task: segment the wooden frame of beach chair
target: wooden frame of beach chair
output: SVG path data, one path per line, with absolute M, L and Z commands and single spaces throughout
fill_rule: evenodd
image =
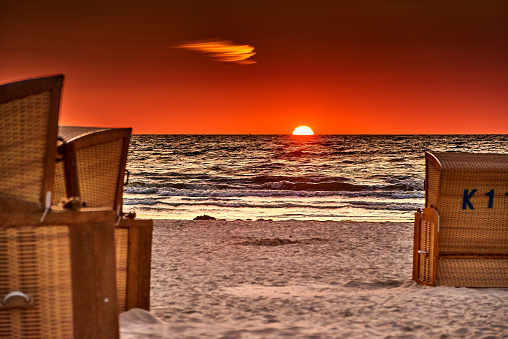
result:
M 22 203 L 32 204 L 36 207 L 49 210 L 51 201 L 51 193 L 53 188 L 58 127 L 59 110 L 63 75 L 32 79 L 11 83 L 0 86 L 0 177 L 1 181 L 0 190 L 0 196 L 17 199 Z
M 122 219 L 116 228 L 115 235 L 115 243 L 117 264 L 118 306 L 120 312 L 126 311 L 133 308 L 141 308 L 146 310 L 150 310 L 150 290 L 151 268 L 151 254 L 152 242 L 153 220 L 145 219 Z
M 508 154 L 481 154 L 450 152 L 434 153 L 426 152 L 425 210 L 416 212 L 415 221 L 413 265 L 413 279 L 420 284 L 431 285 L 478 287 L 508 287 Z
M 113 245 L 114 240 L 115 214 L 109 209 L 83 209 L 79 211 L 51 211 L 41 224 L 39 212 L 19 211 L 0 211 L 0 338 L 119 338 L 119 330 L 116 288 L 114 250 Z
M 124 176 L 131 133 L 131 128 L 112 129 L 60 126 L 60 134 L 66 142 L 61 146 L 60 153 L 64 154 L 64 160 L 58 173 L 65 172 L 65 180 L 57 179 L 58 186 L 62 186 L 62 182 L 66 183 L 66 194 L 68 198 L 79 197 L 87 207 L 104 207 L 112 209 L 117 213 L 118 219 L 115 235 L 115 242 L 117 265 L 118 307 L 120 312 L 133 308 L 141 308 L 149 310 L 150 296 L 150 279 L 151 253 L 153 220 L 129 219 L 122 218 L 122 208 Z

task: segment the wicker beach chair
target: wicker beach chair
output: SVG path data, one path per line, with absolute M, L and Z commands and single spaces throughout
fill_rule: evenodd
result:
M 479 154 L 450 152 L 436 153 L 427 152 L 426 159 L 425 210 L 417 212 L 415 218 L 413 280 L 425 285 L 465 286 L 470 287 L 508 287 L 508 154 Z
M 118 308 L 120 312 L 133 308 L 141 308 L 149 310 L 150 290 L 151 246 L 153 221 L 133 218 L 122 218 L 123 214 L 122 207 L 124 178 L 131 130 L 130 128 L 116 129 L 64 126 L 60 126 L 59 135 L 64 141 L 60 153 L 64 155 L 64 160 L 58 164 L 56 180 L 59 194 L 68 198 L 79 197 L 86 207 L 105 207 L 115 211 L 118 218 L 115 234 L 115 243 L 117 264 Z
M 60 99 L 63 76 L 54 76 L 45 78 L 33 79 L 7 84 L 0 86 L 0 197 L 6 198 L 1 206 L 7 207 L 8 201 L 18 199 L 25 204 L 27 209 L 31 203 L 37 209 L 49 209 L 51 201 L 51 194 L 53 186 L 57 139 L 58 123 Z
M 64 162 L 66 181 L 66 191 L 67 197 L 79 197 L 86 207 L 107 207 L 119 212 L 122 208 L 123 183 L 130 137 L 132 130 L 128 128 L 116 129 L 99 129 L 68 127 L 61 126 L 59 130 L 59 136 L 66 142 L 61 146 L 66 149 L 60 153 L 64 154 Z
M 114 255 L 112 245 L 114 241 L 114 212 L 107 210 L 83 211 L 49 211 L 54 180 L 60 95 L 63 76 L 35 79 L 0 86 L 0 206 L 0 338 L 79 338 L 118 337 L 118 322 L 116 296 L 115 264 L 110 258 Z

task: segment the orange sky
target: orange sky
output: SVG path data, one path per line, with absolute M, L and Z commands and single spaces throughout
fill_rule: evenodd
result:
M 508 133 L 508 0 L 435 1 L 369 0 L 348 1 L 336 0 L 246 0 L 228 1 L 222 0 L 66 1 L 62 0 L 34 1 L 0 1 L 0 83 L 59 73 L 65 74 L 60 124 L 134 128 L 134 133 L 195 134 L 290 134 L 297 125 L 308 125 L 318 134 L 333 134 Z

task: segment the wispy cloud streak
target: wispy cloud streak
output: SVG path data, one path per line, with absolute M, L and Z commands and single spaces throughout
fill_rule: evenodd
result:
M 196 51 L 207 54 L 220 62 L 230 62 L 244 65 L 256 63 L 256 61 L 250 60 L 248 59 L 254 55 L 255 56 L 254 47 L 249 45 L 238 45 L 226 40 L 206 40 L 202 41 L 195 41 L 182 44 L 175 47 Z

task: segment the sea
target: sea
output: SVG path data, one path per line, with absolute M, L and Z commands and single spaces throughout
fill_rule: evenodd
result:
M 134 211 L 139 217 L 189 219 L 204 215 L 226 220 L 311 220 L 330 221 L 347 220 L 370 221 L 412 221 L 416 210 L 424 206 L 425 151 L 444 151 L 498 153 L 508 153 L 508 135 L 324 135 L 304 136 L 282 135 L 133 135 L 127 164 L 128 178 L 124 191 L 124 211 Z

